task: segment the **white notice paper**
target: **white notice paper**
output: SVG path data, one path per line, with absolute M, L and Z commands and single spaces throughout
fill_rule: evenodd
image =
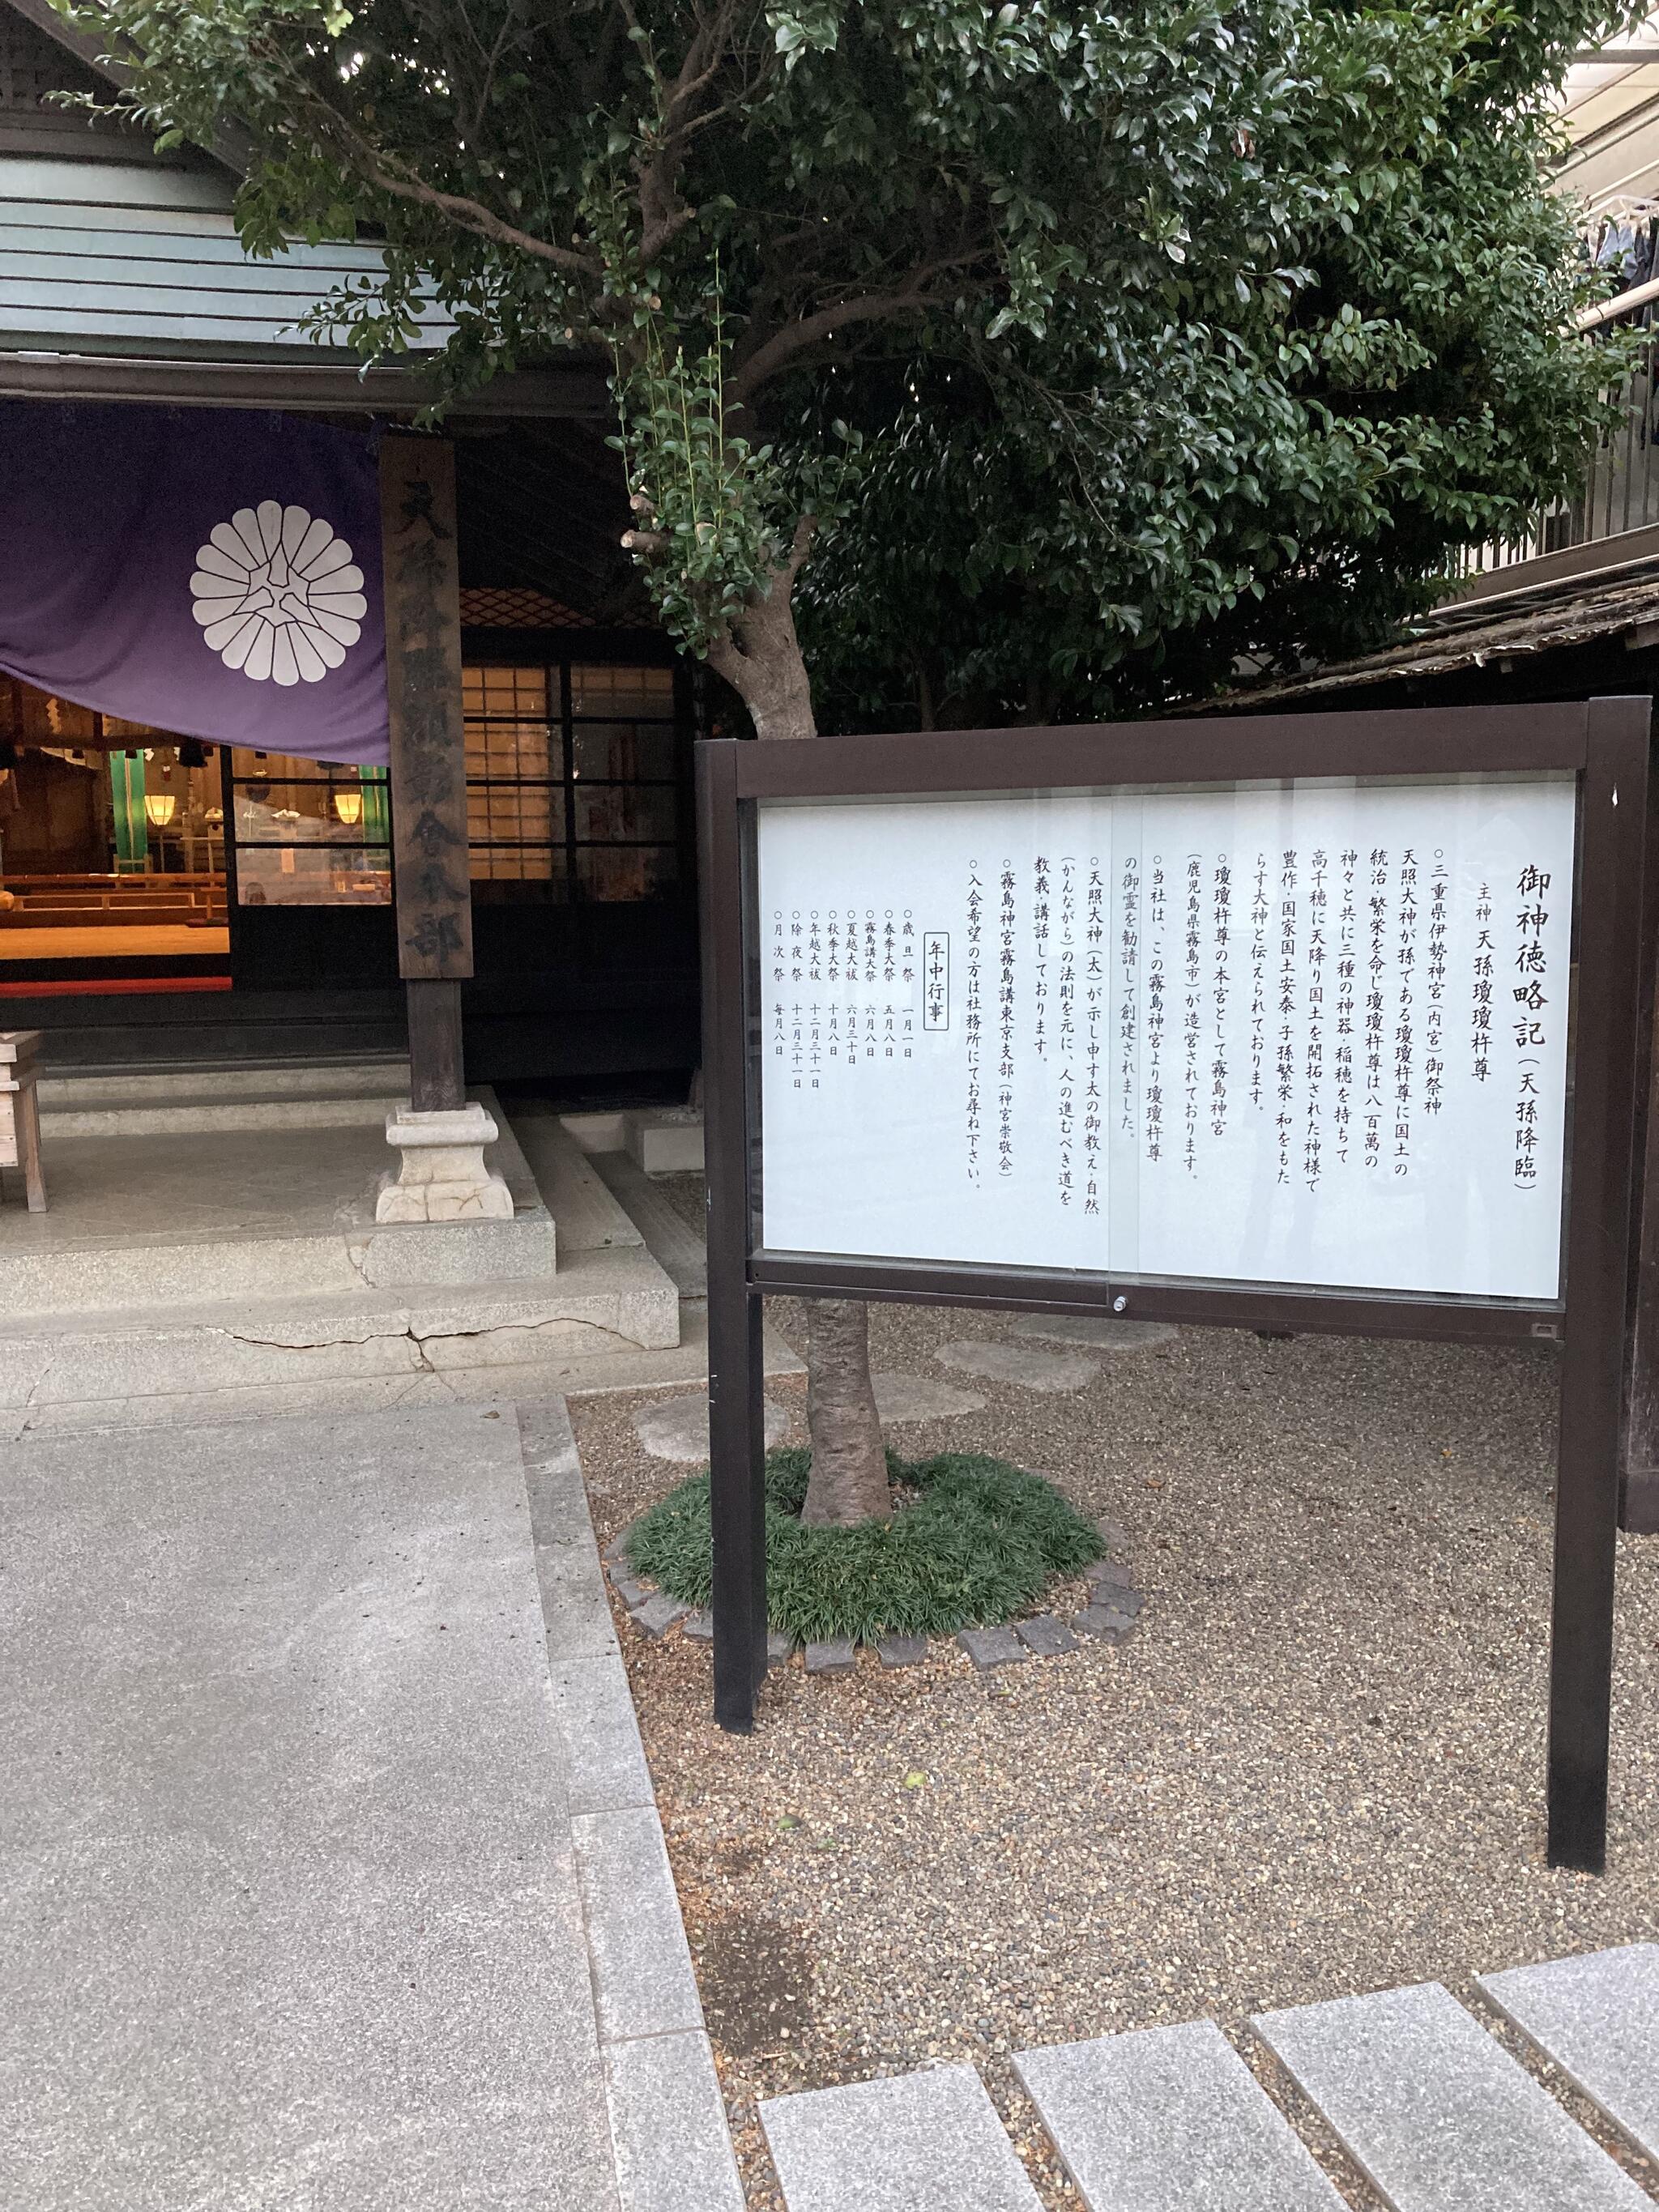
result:
M 939 800 L 763 803 L 758 829 L 763 1244 L 775 1250 L 1542 1300 L 1559 1293 L 1576 791 L 1572 777 L 1465 777 L 1424 783 L 1332 781 L 1153 793 L 1023 793 Z

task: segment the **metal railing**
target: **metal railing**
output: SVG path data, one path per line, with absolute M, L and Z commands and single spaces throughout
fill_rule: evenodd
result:
M 1547 555 L 1615 538 L 1659 523 L 1659 284 L 1649 284 L 1626 300 L 1614 299 L 1580 322 L 1588 335 L 1613 327 L 1641 329 L 1642 348 L 1623 383 L 1613 393 L 1620 419 L 1598 439 L 1580 495 L 1538 514 L 1527 528 L 1512 538 L 1462 550 L 1452 572 L 1466 580 Z

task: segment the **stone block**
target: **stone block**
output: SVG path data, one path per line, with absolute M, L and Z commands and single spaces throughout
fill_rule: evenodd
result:
M 394 1223 L 513 1219 L 514 1198 L 505 1179 L 488 1168 L 483 1154 L 500 1136 L 499 1126 L 477 1102 L 472 1100 L 459 1109 L 421 1112 L 399 1105 L 386 1116 L 386 1139 L 399 1154 L 399 1166 L 382 1177 L 375 1204 L 376 1222 Z
M 883 1636 L 877 1640 L 876 1649 L 882 1668 L 889 1669 L 899 1669 L 921 1663 L 927 1656 L 928 1640 L 925 1636 L 902 1634 Z
M 1048 1394 L 1070 1393 L 1085 1388 L 1099 1373 L 1099 1362 L 1073 1353 L 1050 1352 L 1030 1344 L 1012 1345 L 988 1340 L 964 1340 L 941 1346 L 933 1356 L 943 1364 L 988 1379 Z
M 626 1570 L 628 1559 L 628 1549 L 636 1522 L 630 1522 L 605 1546 L 602 1555 L 607 1565 Z
M 973 2067 L 952 2063 L 905 2075 L 764 2100 L 758 2112 L 789 2212 L 1040 2212 L 1040 2202 Z
M 683 1632 L 685 1639 L 702 1644 L 712 1644 L 714 1633 L 713 1611 L 704 1610 L 692 1613 L 685 1621 Z
M 981 1672 L 1025 1660 L 1029 1654 L 1012 1627 L 1000 1626 L 988 1628 L 963 1629 L 955 1639 Z
M 805 1664 L 807 1673 L 816 1675 L 830 1676 L 847 1674 L 854 1671 L 856 1662 L 856 1650 L 854 1642 L 847 1638 L 808 1641 L 805 1647 Z
M 1478 1986 L 1534 2046 L 1648 2158 L 1659 2162 L 1659 1946 L 1650 1942 L 1477 1977 Z
M 1133 1587 L 1131 1571 L 1125 1565 L 1106 1559 L 1091 1561 L 1084 1570 L 1085 1579 L 1098 1588 L 1104 1584 L 1116 1590 L 1130 1590 Z
M 1443 1986 L 1429 1984 L 1266 2014 L 1251 2024 L 1326 2119 L 1355 2161 L 1395 2212 L 1651 2212 L 1652 2202 Z
M 653 1808 L 641 1808 L 578 1817 L 571 1823 L 586 1917 L 600 2040 L 607 2044 L 637 2037 L 702 2031 L 702 2014 L 659 1820 Z
M 631 1624 L 651 1638 L 660 1638 L 669 1629 L 687 1617 L 692 1609 L 666 1592 L 659 1591 L 641 1606 L 629 1612 Z
M 720 2088 L 707 2035 L 689 2032 L 611 2044 L 605 2051 L 605 2069 L 622 2212 L 744 2212 L 744 2198 L 731 2143 Z
M 568 1756 L 570 1808 L 574 1815 L 652 1806 L 655 1801 L 625 1669 L 618 1654 L 556 1662 L 550 1668 L 554 1708 Z
M 776 1630 L 769 1632 L 767 1641 L 767 1656 L 769 1667 L 787 1665 L 796 1648 L 797 1639 L 790 1633 Z
M 633 1110 L 627 1114 L 624 1123 L 624 1147 L 638 1168 L 647 1175 L 702 1172 L 704 1165 L 704 1134 L 702 1113 L 690 1107 Z
M 515 1415 L 507 1409 L 504 1419 L 514 1420 L 523 1443 L 525 1471 L 550 1663 L 602 1656 L 617 1651 L 615 1631 L 592 1532 L 574 1435 L 563 1400 L 554 1397 L 524 1405 Z
M 1091 1604 L 1075 1615 L 1072 1625 L 1075 1632 L 1081 1635 L 1114 1643 L 1123 1643 L 1137 1626 L 1134 1616 L 1114 1605 Z
M 1077 1638 L 1066 1625 L 1054 1616 L 1036 1616 L 1015 1624 L 1016 1633 L 1030 1651 L 1038 1656 L 1059 1656 L 1079 1649 Z
M 627 1573 L 618 1573 L 612 1576 L 613 1586 L 624 1606 L 631 1613 L 635 1612 L 645 1605 L 654 1594 L 651 1588 Z
M 1342 2199 L 1213 2021 L 1121 2034 L 1017 2054 L 1015 2066 L 1089 2212 L 1341 2212 Z

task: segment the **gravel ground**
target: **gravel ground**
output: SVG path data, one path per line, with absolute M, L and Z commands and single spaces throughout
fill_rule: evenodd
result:
M 1085 1510 L 1120 1522 L 1146 1607 L 1134 1638 L 980 1677 L 951 1646 L 908 1673 L 884 1674 L 867 1652 L 851 1679 L 809 1681 L 798 1662 L 769 1679 L 754 1737 L 725 1738 L 711 1726 L 707 1648 L 624 1634 L 626 1654 L 754 2212 L 781 2207 L 752 2112 L 756 2098 L 963 2057 L 979 2065 L 1048 2207 L 1078 2205 L 1006 2064 L 1010 2051 L 1214 2014 L 1231 2030 L 1251 2011 L 1434 1978 L 1467 1994 L 1468 1973 L 1659 1935 L 1659 1540 L 1622 1539 L 1610 1873 L 1602 1880 L 1549 1871 L 1541 1862 L 1541 1795 L 1554 1389 L 1551 1354 L 1192 1331 L 1155 1350 L 1108 1356 L 1086 1389 L 1052 1396 L 974 1376 L 987 1411 L 902 1430 L 901 1449 L 986 1449 L 1050 1474 Z M 629 1398 L 578 1402 L 581 1448 L 602 1542 L 679 1476 L 638 1447 Z M 934 1352 L 953 1340 L 1010 1338 L 1010 1316 L 886 1307 L 873 1315 L 877 1366 L 945 1378 Z M 1373 2202 L 1329 2142 L 1316 2145 L 1350 2203 Z M 780 1301 L 769 1317 L 799 1346 L 802 1311 Z M 801 1385 L 774 1382 L 769 1395 L 800 1414 Z

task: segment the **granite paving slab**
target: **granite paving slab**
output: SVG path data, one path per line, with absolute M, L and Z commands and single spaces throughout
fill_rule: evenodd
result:
M 1040 2202 L 1004 2130 L 989 2098 L 973 2067 L 955 2063 L 907 2075 L 763 2100 L 758 2111 L 789 2212 L 1040 2212 Z
M 604 2056 L 623 2212 L 744 2212 L 744 2198 L 727 2127 L 723 2100 L 708 2038 L 702 2032 L 688 2031 L 609 2045 Z
M 1133 2033 L 1017 2054 L 1013 2063 L 1089 2212 L 1340 2212 L 1344 2202 L 1214 2022 L 1203 2021 Z
M 856 1649 L 851 1638 L 837 1638 L 807 1641 L 805 1652 L 805 1665 L 807 1674 L 826 1676 L 845 1675 L 853 1672 L 856 1663 Z
M 706 1393 L 665 1399 L 641 1409 L 634 1417 L 634 1427 L 645 1449 L 653 1456 L 687 1465 L 707 1464 L 709 1454 L 708 1398 Z M 782 1443 L 789 1434 L 790 1417 L 786 1410 L 769 1399 L 764 1405 L 765 1444 L 769 1449 Z
M 1480 1990 L 1644 2155 L 1659 2162 L 1659 1944 L 1634 1945 L 1476 1978 Z
M 592 2212 L 617 2207 L 588 1965 L 570 1845 L 563 1749 L 551 1705 L 518 1431 L 510 1410 L 437 1406 L 402 1413 L 25 1441 L 0 1461 L 8 1592 L 0 1622 L 0 2202 L 36 2212 L 181 2212 L 186 2206 L 550 2212 L 549 2175 Z
M 883 1668 L 890 1670 L 903 1668 L 921 1663 L 927 1657 L 928 1640 L 925 1636 L 894 1634 L 878 1638 L 876 1647 L 878 1658 Z
M 983 1411 L 986 1402 L 983 1397 L 935 1378 L 881 1371 L 872 1375 L 872 1379 L 878 1416 L 884 1426 L 942 1419 Z
M 1048 1394 L 1070 1393 L 1085 1388 L 1099 1372 L 1099 1362 L 1077 1353 L 1049 1351 L 1030 1343 L 1011 1344 L 971 1338 L 940 1346 L 933 1356 L 943 1364 L 991 1380 Z
M 617 1639 L 602 1569 L 596 1553 L 578 1451 L 564 1400 L 556 1396 L 520 1404 L 517 1411 L 549 1657 L 552 1664 L 616 1653 Z
M 1012 1324 L 1012 1334 L 1073 1345 L 1108 1352 L 1125 1352 L 1146 1350 L 1175 1340 L 1180 1332 L 1175 1325 L 1099 1316 L 1036 1314 L 1024 1316 Z
M 1316 2106 L 1393 2212 L 1651 2212 L 1652 2200 L 1620 2168 L 1443 1987 L 1429 1984 L 1257 2015 L 1252 2025 Z
M 659 1820 L 654 1805 L 577 1817 L 573 1823 L 601 2041 L 609 2044 L 635 2038 L 703 2030 L 703 2017 Z
M 617 1655 L 605 1654 L 596 1657 L 555 1659 L 550 1667 L 553 1703 L 567 1750 L 570 1810 L 575 1814 L 653 1805 L 654 1797 L 625 1670 Z

